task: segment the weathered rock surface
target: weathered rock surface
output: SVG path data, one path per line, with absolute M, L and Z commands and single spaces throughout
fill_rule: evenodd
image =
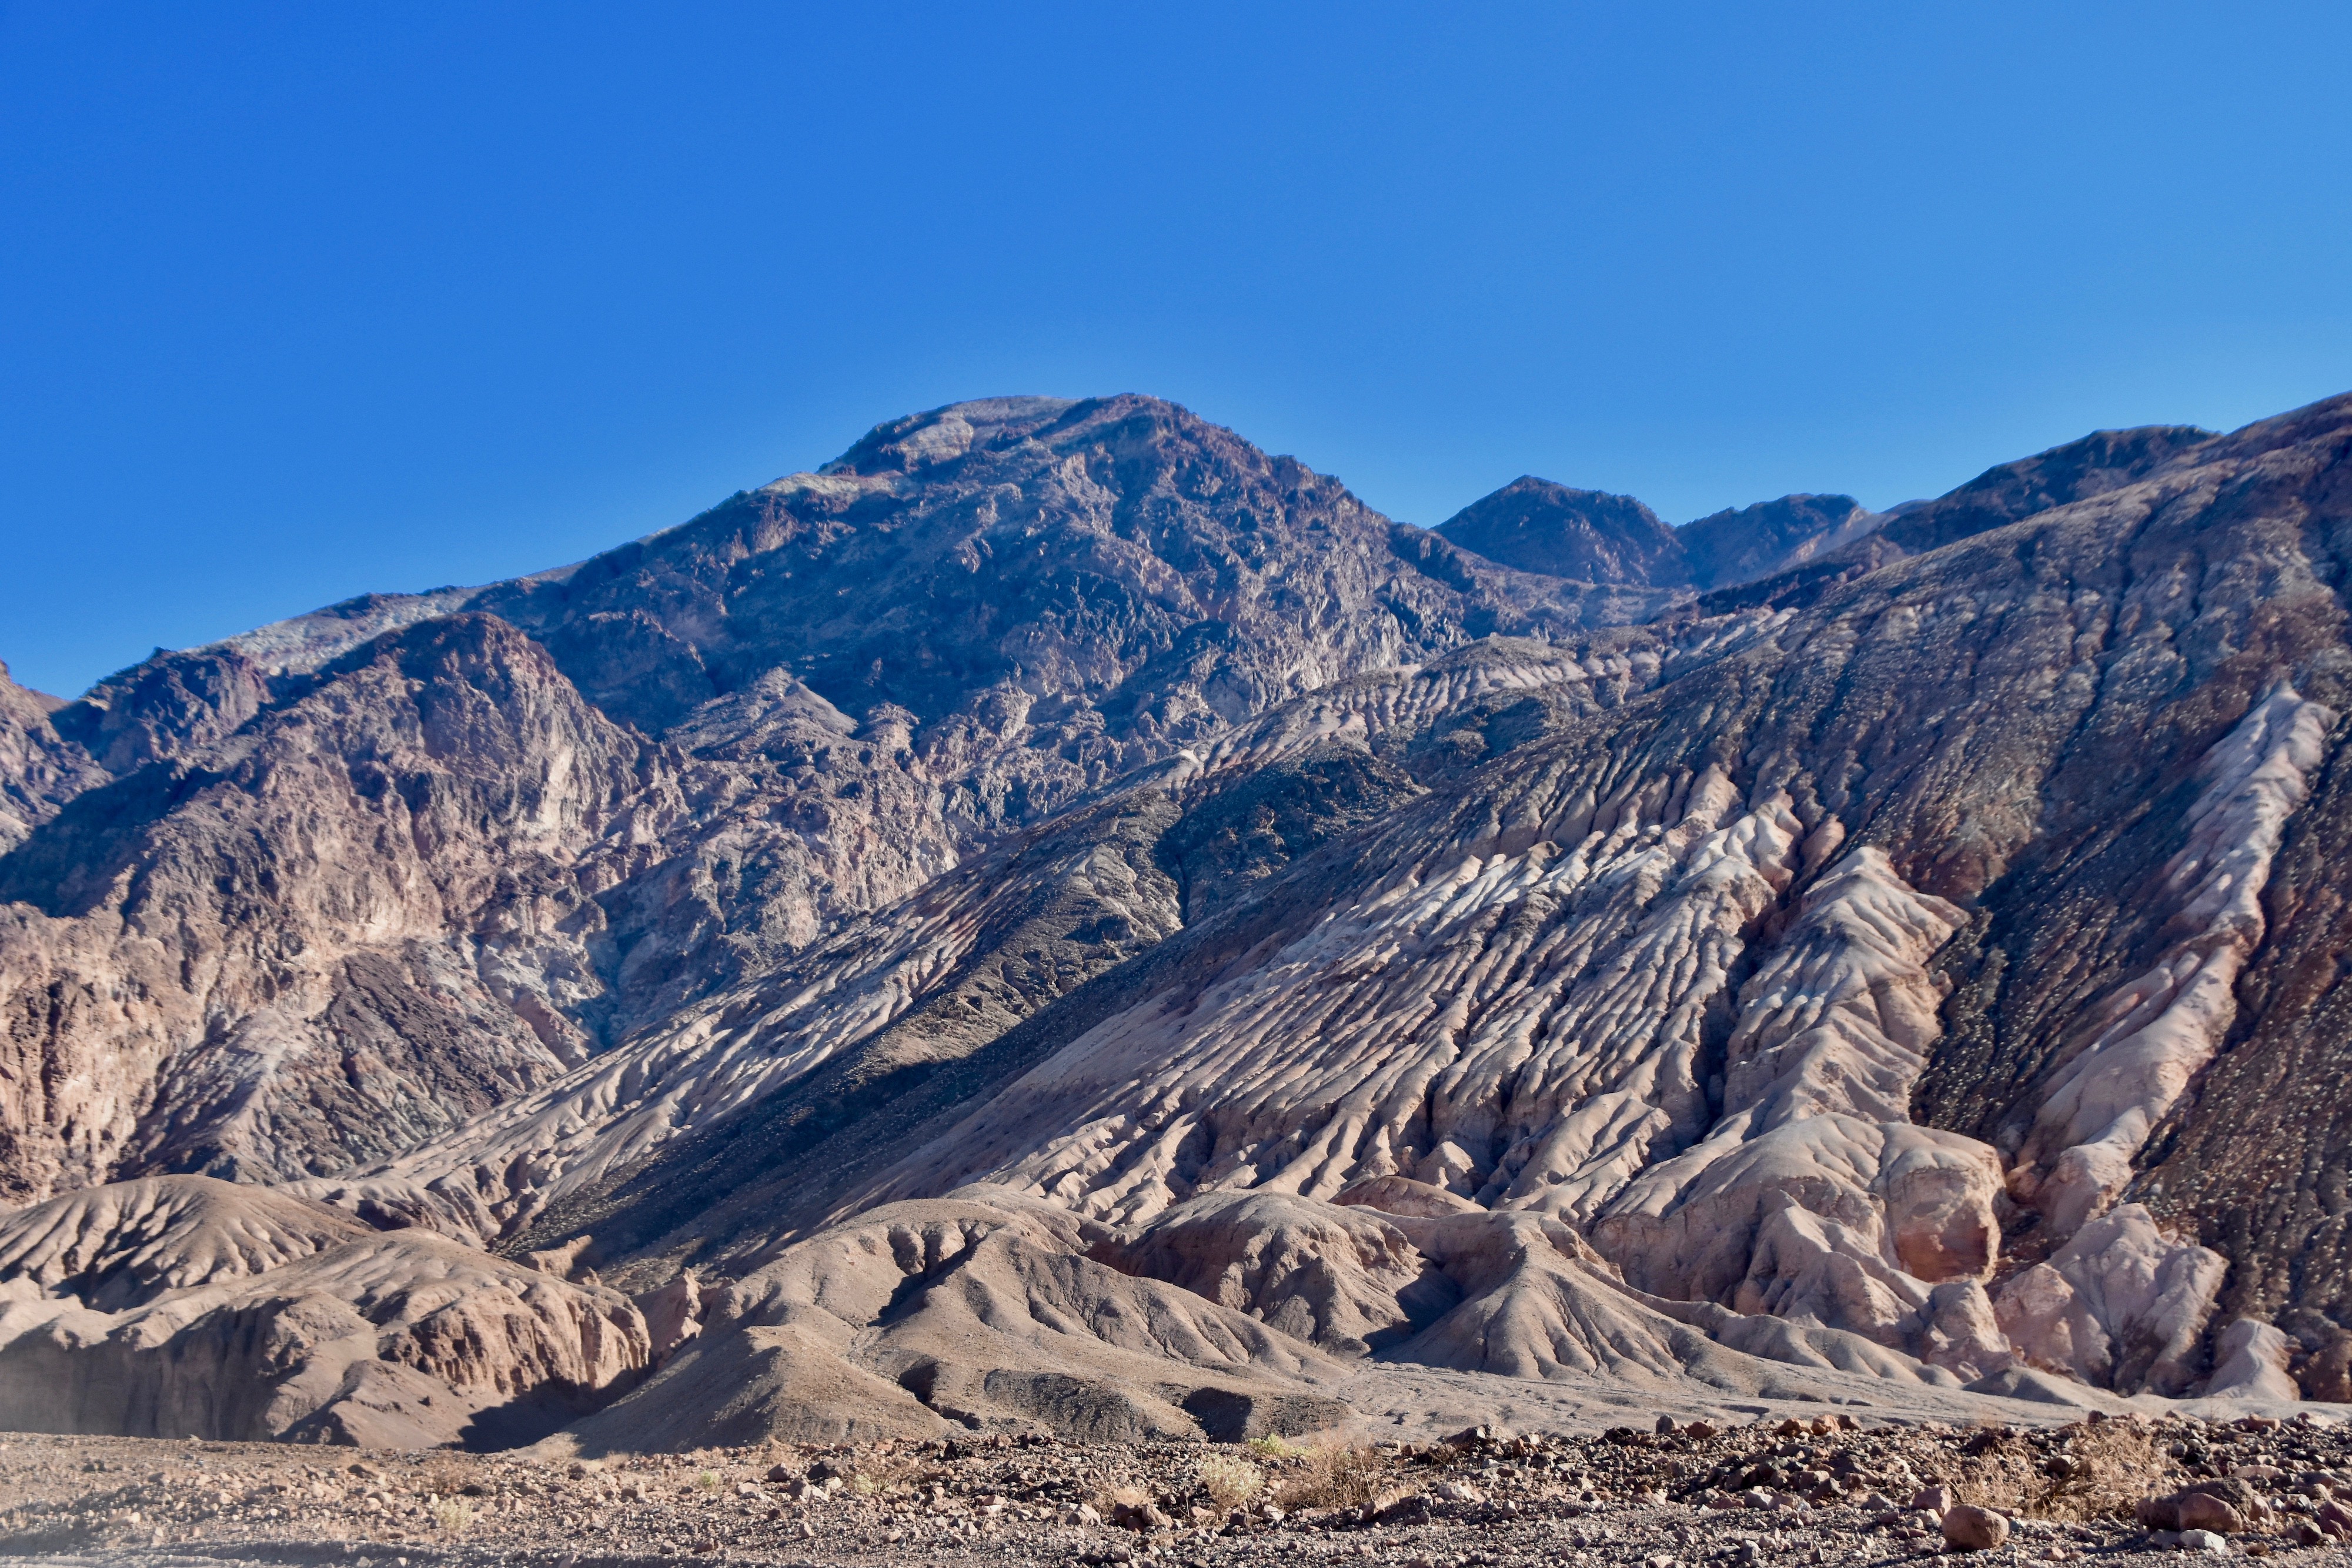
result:
M 161 760 L 78 797 L 0 864 L 0 1016 L 5 1019 L 0 1108 L 9 1139 L 0 1181 L 26 1198 L 130 1172 L 194 1168 L 270 1179 L 338 1167 L 413 1144 L 547 1078 L 586 1053 L 587 1034 L 567 1015 L 594 986 L 572 925 L 583 915 L 582 852 L 637 791 L 637 745 L 581 701 L 541 652 L 502 622 L 474 615 L 420 624 L 327 668 L 309 691 L 254 718 L 197 766 Z
M 17 846 L 37 827 L 54 817 L 73 796 L 106 779 L 103 770 L 55 731 L 53 720 L 57 701 L 16 685 L 8 676 L 6 665 L 0 662 L 0 855 Z
M 1127 770 L 1167 759 L 1296 695 L 1496 633 L 1574 626 L 1584 615 L 1570 587 L 1496 569 L 1370 512 L 1339 486 L 1161 402 L 1131 399 L 972 403 L 885 426 L 822 474 L 793 476 L 581 566 L 479 590 L 368 598 L 122 673 L 48 718 L 19 693 L 0 706 L 0 897 L 15 902 L 0 938 L 0 1004 L 22 1075 L 6 1108 L 0 1187 L 24 1197 L 142 1170 L 196 1168 L 275 1178 L 340 1169 L 408 1146 L 739 979 L 755 976 Z
M 1636 590 L 1687 588 L 1691 578 L 1685 551 L 1675 530 L 1633 497 L 1575 489 L 1527 475 L 1464 508 L 1434 530 L 1465 549 L 1505 566 L 1586 582 Z
M 1215 922 L 1171 944 L 1204 951 L 1181 981 L 1100 1023 L 980 1109 L 877 1190 L 988 1177 L 1133 1224 L 1200 1190 L 1265 1186 L 1318 1197 L 1386 1173 L 1428 1181 L 1487 1207 L 1535 1208 L 1579 1220 L 1635 1271 L 1644 1252 L 1617 1218 L 1683 1202 L 1673 1162 L 1715 1132 L 1743 1148 L 1759 1112 L 1737 1085 L 1743 972 L 1768 977 L 1754 1000 L 1769 1010 L 1778 968 L 1823 965 L 1805 900 L 1873 849 L 1921 916 L 1874 918 L 1902 960 L 1867 1005 L 1907 1031 L 1907 1060 L 1885 1082 L 1899 1112 L 1841 1155 L 1842 1174 L 1773 1211 L 1779 1230 L 1713 1218 L 1700 1230 L 1741 1262 L 1673 1288 L 1757 1310 L 1780 1288 L 1791 1311 L 1884 1333 L 1907 1314 L 1906 1343 L 1969 1340 L 1996 1367 L 2005 1348 L 1968 1289 L 1930 1307 L 1923 1286 L 1992 1273 L 1998 1175 L 2049 1106 L 2065 1150 L 2171 1113 L 2227 1021 L 2202 1013 L 2194 1047 L 2122 1076 L 2084 1129 L 2073 1129 L 2085 1058 L 2126 1061 L 2085 1019 L 2108 996 L 2144 1005 L 2132 977 L 2228 968 L 2261 936 L 2254 894 L 2326 747 L 2329 705 L 2346 665 L 2331 564 L 2303 554 L 2306 509 L 2326 501 L 2350 421 L 2342 402 L 2172 459 L 2142 482 L 1888 568 L 1620 707 L 1582 716 L 1454 788 L 1404 805 L 1337 866 L 1301 864 L 1281 884 L 1294 911 L 1240 963 L 1208 960 Z M 2053 1259 L 2105 1342 L 2138 1347 L 2121 1361 L 2093 1349 L 2043 1357 L 2078 1373 L 2185 1392 L 2199 1374 L 2214 1270 L 2147 1228 Z M 1998 943 L 2003 1005 L 2037 1004 L 2001 1035 L 2006 1092 L 1988 1093 L 1978 988 L 1937 1009 L 1928 998 L 1963 976 L 1984 987 L 1987 946 Z M 1986 1145 L 1902 1126 L 1971 1083 Z M 1726 1198 L 1759 1205 L 1789 1164 L 1757 1151 Z M 1836 1073 L 1853 1043 L 1833 1028 L 1813 1067 L 1792 1063 L 1800 1104 L 1819 1105 L 1806 1073 Z M 1889 1212 L 1896 1166 L 1916 1180 L 1908 1218 Z M 1706 1249 L 1655 1244 L 1654 1253 L 1694 1267 Z M 2050 941 L 2045 918 L 2095 941 Z M 1816 1134 L 1841 1122 L 1779 1112 Z M 2129 1186 L 2107 1172 L 2098 1202 Z
M 1822 1392 L 1966 1413 L 1988 1399 L 2352 1392 L 2337 972 L 2352 921 L 2331 874 L 2347 841 L 2352 398 L 2219 436 L 2185 429 L 2102 434 L 1880 517 L 1839 497 L 1794 497 L 1667 531 L 1634 504 L 1523 482 L 1456 528 L 1524 564 L 1555 534 L 1569 573 L 1517 571 L 1371 514 L 1334 483 L 1149 399 L 968 403 L 880 428 L 843 458 L 588 563 L 486 589 L 368 598 L 128 672 L 59 710 L 0 687 L 0 1174 L 31 1207 L 0 1229 L 15 1355 L 71 1382 L 89 1421 L 142 1419 L 199 1323 L 268 1322 L 308 1368 L 217 1428 L 277 1434 L 394 1418 L 415 1441 L 653 1380 L 581 1430 L 670 1443 L 934 1435 L 954 1423 L 1180 1435 L 1425 1406 L 1496 1375 L 1562 1401 L 1630 1383 L 1669 1401 Z M 507 1327 L 447 1320 L 526 1380 L 404 1350 L 461 1277 Z M 278 1189 L 226 1230 L 205 1186 L 100 1182 L 194 1169 Z M 288 1303 L 391 1302 L 359 1330 Z

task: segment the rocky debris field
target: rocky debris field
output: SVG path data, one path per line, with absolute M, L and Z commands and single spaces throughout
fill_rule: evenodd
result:
M 1171 1567 L 1360 1561 L 1412 1568 L 1519 1568 L 1520 1564 L 1885 1563 L 1954 1552 L 2029 1565 L 2180 1551 L 2352 1563 L 2352 1427 L 2306 1416 L 2290 1421 L 2109 1418 L 2042 1428 L 1857 1424 L 1848 1416 L 1717 1428 L 1705 1422 L 1578 1436 L 1465 1432 L 1439 1444 L 1302 1447 L 1282 1442 L 1088 1445 L 1013 1437 L 566 1458 L 545 1454 L 368 1453 L 285 1446 L 10 1435 L 0 1448 L 0 1551 L 10 1557 L 113 1563 L 337 1562 L 386 1568 L 499 1561 L 562 1568 L 696 1558 L 782 1563 L 998 1562 Z

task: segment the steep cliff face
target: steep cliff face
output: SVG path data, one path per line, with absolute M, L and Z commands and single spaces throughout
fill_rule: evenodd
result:
M 2344 832 L 2352 397 L 2220 436 L 2187 428 L 2100 434 L 1882 518 L 1838 497 L 1793 497 L 1666 531 L 1635 504 L 1524 482 L 1472 518 L 1507 559 L 1559 528 L 1584 576 L 1517 570 L 1370 513 L 1337 485 L 1163 404 L 1135 399 L 970 403 L 881 427 L 843 458 L 578 567 L 485 589 L 365 599 L 125 673 L 65 709 L 0 705 L 0 779 L 24 831 L 0 861 L 5 1173 L 19 1198 L 174 1170 L 283 1184 L 288 1199 L 656 1289 L 667 1347 L 724 1279 L 744 1282 L 662 1397 L 757 1374 L 780 1431 L 795 1390 L 892 1430 L 1109 1408 L 1046 1375 L 1075 1357 L 1150 1431 L 1209 1418 L 1149 1392 L 1150 1345 L 971 1339 L 954 1304 L 1025 1281 L 1223 1343 L 1202 1407 L 1356 1398 L 1330 1355 L 1556 1381 L 1628 1375 L 1763 1387 L 1753 1356 L 1913 1389 L 2229 1391 L 2234 1364 L 2286 1359 L 2309 1391 L 2352 1390 L 2337 976 L 2347 927 L 2332 874 Z M 849 1299 L 901 1288 L 856 1260 L 903 1231 L 938 1301 L 893 1328 Z M 264 1273 L 346 1276 L 289 1251 Z M 0 1271 L 51 1288 L 34 1247 Z M 1002 1364 L 953 1362 L 941 1345 L 987 1343 Z M 217 1246 L 166 1225 L 171 1258 Z
M 542 653 L 503 622 L 468 615 L 427 623 L 355 651 L 208 749 L 197 762 L 154 760 L 78 798 L 0 862 L 0 984 L 5 987 L 6 1184 L 26 1198 L 143 1170 L 194 1168 L 254 1179 L 280 1179 L 394 1152 L 548 1078 L 585 1053 L 586 1034 L 569 1016 L 594 988 L 581 925 L 594 876 L 581 857 L 644 793 L 639 744 L 583 703 Z

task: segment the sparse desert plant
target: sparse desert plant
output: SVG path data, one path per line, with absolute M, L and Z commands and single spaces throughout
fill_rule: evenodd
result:
M 2133 1419 L 2114 1419 L 2085 1426 L 2075 1432 L 2065 1451 L 2069 1472 L 2062 1477 L 2036 1476 L 2020 1501 L 2020 1511 L 2033 1517 L 2076 1522 L 2100 1519 L 2132 1519 L 2136 1503 L 2144 1497 L 2170 1490 L 2181 1483 L 2180 1467 L 2165 1454 L 2150 1428 Z
M 416 1489 L 428 1496 L 447 1497 L 457 1495 L 471 1478 L 470 1472 L 465 1465 L 447 1456 L 438 1456 L 419 1466 L 416 1475 Z
M 714 1491 L 718 1490 L 720 1484 L 720 1479 L 717 1472 L 706 1469 L 698 1474 L 694 1484 L 698 1490 Z
M 1266 1481 L 1263 1470 L 1248 1460 L 1232 1453 L 1213 1452 L 1202 1458 L 1197 1471 L 1199 1480 L 1216 1507 L 1228 1510 L 1241 1507 L 1263 1490 Z
M 442 1497 L 431 1503 L 430 1512 L 436 1527 L 442 1533 L 454 1536 L 463 1533 L 475 1520 L 475 1510 L 470 1504 L 457 1497 Z
M 1371 1500 L 1379 1490 L 1385 1469 L 1384 1459 L 1372 1450 L 1359 1447 L 1336 1445 L 1307 1451 L 1302 1465 L 1284 1479 L 1276 1500 L 1285 1509 L 1322 1508 L 1358 1508 Z
M 1268 1435 L 1248 1439 L 1244 1446 L 1254 1451 L 1272 1459 L 1278 1460 L 1304 1456 L 1307 1450 L 1287 1443 L 1281 1437 Z

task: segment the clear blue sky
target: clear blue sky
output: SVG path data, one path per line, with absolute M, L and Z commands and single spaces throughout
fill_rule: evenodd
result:
M 1138 391 L 1165 395 L 1342 478 L 1391 515 L 1427 525 L 1522 472 L 1639 494 L 1673 519 L 1801 488 L 1894 503 L 2098 426 L 2178 420 L 2225 426 L 2352 387 L 2352 5 L 2319 4 L 1217 5 L 234 5 L 0 0 L 0 652 L 25 682 L 68 695 L 153 646 L 196 643 L 357 592 L 483 580 L 572 559 L 835 453 L 881 419 L 976 394 Z

